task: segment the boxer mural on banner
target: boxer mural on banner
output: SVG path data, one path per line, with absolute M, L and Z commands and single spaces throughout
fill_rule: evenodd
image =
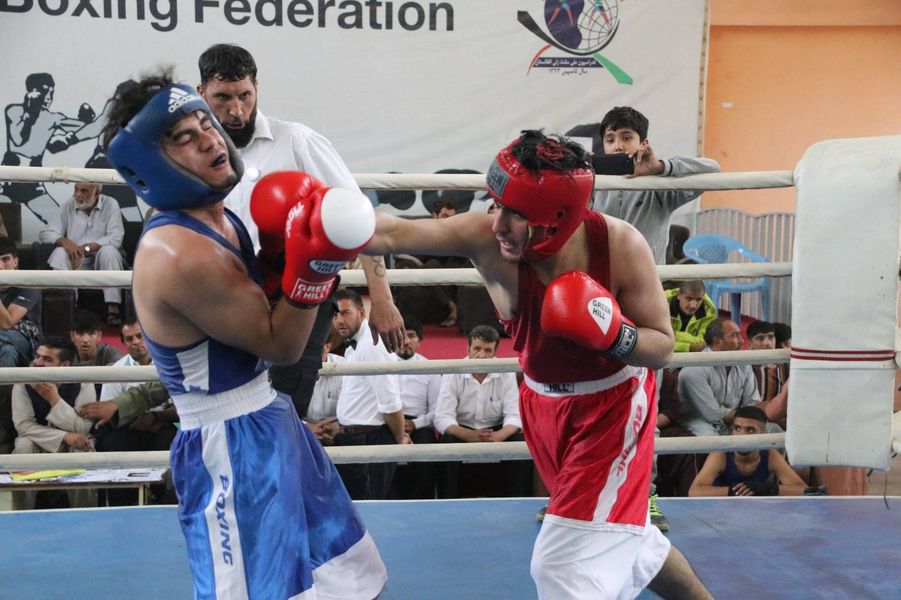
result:
M 5 107 L 6 148 L 2 158 L 2 165 L 43 167 L 45 153 L 58 154 L 83 141 L 98 138 L 106 118 L 106 114 L 112 98 L 108 99 L 99 117 L 87 102 L 81 104 L 75 117 L 51 110 L 55 92 L 55 80 L 51 73 L 32 73 L 27 76 L 25 82 L 25 94 L 21 102 L 13 102 Z M 0 197 L 5 196 L 11 202 L 22 204 L 39 220 L 46 224 L 48 219 L 39 211 L 47 208 L 54 209 L 59 204 L 42 183 L 0 182 Z M 135 194 L 124 186 L 111 186 L 104 192 L 118 199 L 121 208 L 136 206 Z M 85 166 L 91 168 L 111 168 L 98 141 L 97 146 Z

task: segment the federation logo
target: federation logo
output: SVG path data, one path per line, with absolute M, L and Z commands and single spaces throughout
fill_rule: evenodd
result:
M 556 69 L 564 74 L 584 73 L 591 68 L 602 68 L 608 71 L 618 83 L 630 86 L 633 82 L 633 78 L 600 52 L 614 39 L 620 24 L 619 0 L 544 0 L 544 21 L 547 31 L 541 28 L 527 11 L 517 11 L 517 20 L 532 33 L 546 43 L 534 56 L 529 66 L 529 72 L 534 68 Z M 542 56 L 552 48 L 556 48 L 570 56 Z

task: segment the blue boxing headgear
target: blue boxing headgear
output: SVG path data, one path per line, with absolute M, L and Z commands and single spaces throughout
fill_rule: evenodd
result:
M 214 190 L 204 181 L 176 163 L 168 157 L 161 145 L 162 138 L 174 123 L 198 110 L 206 112 L 226 143 L 232 168 L 240 179 L 243 172 L 243 165 L 234 145 L 213 114 L 205 101 L 189 86 L 181 84 L 164 87 L 152 96 L 142 109 L 121 128 L 109 144 L 107 152 L 108 159 L 135 192 L 149 205 L 159 210 L 175 210 L 198 207 L 223 200 L 231 190 L 232 186 L 225 190 Z

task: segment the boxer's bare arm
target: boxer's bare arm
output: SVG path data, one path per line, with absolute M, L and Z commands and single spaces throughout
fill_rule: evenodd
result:
M 446 256 L 462 256 L 474 259 L 488 246 L 496 247 L 497 243 L 491 229 L 492 217 L 486 214 L 468 212 L 445 219 L 402 219 L 377 210 L 375 235 L 363 252 L 369 255 L 381 255 L 398 253 L 427 254 Z
M 608 224 L 612 290 L 620 305 L 623 314 L 633 321 L 638 329 L 638 343 L 626 361 L 630 364 L 657 369 L 671 362 L 674 343 L 674 339 L 667 305 L 651 251 L 646 241 L 636 229 L 624 221 L 607 217 Z
M 317 310 L 296 308 L 282 300 L 271 310 L 262 289 L 248 275 L 237 257 L 224 247 L 203 235 L 175 226 L 163 226 L 147 233 L 142 240 L 135 262 L 133 286 L 136 304 L 143 328 L 153 341 L 170 346 L 185 346 L 208 336 L 224 344 L 240 348 L 275 364 L 292 364 L 299 360 L 315 318 Z
M 493 217 L 487 214 L 467 212 L 445 219 L 402 219 L 376 210 L 376 231 L 371 243 L 362 251 L 367 254 L 390 254 L 395 253 L 428 254 L 448 256 L 463 256 L 471 259 L 485 282 L 487 290 L 502 317 L 509 318 L 515 309 L 518 286 L 518 265 L 505 262 L 500 253 L 497 239 L 491 228 Z

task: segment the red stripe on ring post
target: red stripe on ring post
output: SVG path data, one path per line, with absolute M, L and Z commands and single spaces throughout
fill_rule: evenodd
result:
M 791 358 L 798 360 L 814 360 L 829 361 L 878 362 L 890 360 L 894 360 L 895 354 L 895 350 L 820 350 L 796 347 L 792 347 L 791 352 Z

